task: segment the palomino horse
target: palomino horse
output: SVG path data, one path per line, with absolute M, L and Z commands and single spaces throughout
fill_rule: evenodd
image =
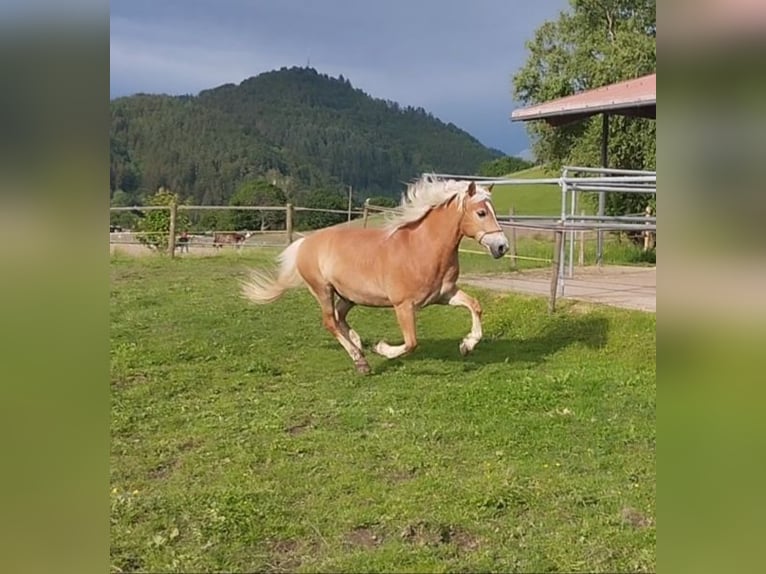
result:
M 508 249 L 508 240 L 497 222 L 491 200 L 491 189 L 467 182 L 423 178 L 409 186 L 400 213 L 392 218 L 386 228 L 329 227 L 291 243 L 279 256 L 280 268 L 275 278 L 256 271 L 242 287 L 243 296 L 258 304 L 272 303 L 288 289 L 305 283 L 320 305 L 324 325 L 349 354 L 359 372 L 369 373 L 370 367 L 363 353 L 360 337 L 345 320 L 353 306 L 393 307 L 404 338 L 404 344 L 394 346 L 380 340 L 373 350 L 386 358 L 395 358 L 410 352 L 417 346 L 415 316 L 417 310 L 431 304 L 444 304 L 468 307 L 472 317 L 472 329 L 458 347 L 462 355 L 471 352 L 482 337 L 481 307 L 477 301 L 455 286 L 459 275 L 458 248 L 462 237 L 471 237 L 487 248 L 494 258 L 500 258 Z

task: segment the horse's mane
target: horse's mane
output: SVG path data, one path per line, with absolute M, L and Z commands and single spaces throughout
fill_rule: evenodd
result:
M 389 216 L 386 227 L 390 234 L 411 223 L 418 221 L 427 215 L 431 210 L 456 198 L 459 210 L 464 208 L 464 200 L 471 182 L 451 179 L 447 180 L 437 178 L 428 174 L 409 184 L 403 197 L 399 211 Z M 478 201 L 491 198 L 490 191 L 477 185 L 473 200 Z

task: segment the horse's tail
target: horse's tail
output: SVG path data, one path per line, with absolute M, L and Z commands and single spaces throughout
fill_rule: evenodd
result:
M 304 238 L 301 238 L 291 244 L 278 256 L 279 270 L 276 277 L 259 271 L 251 271 L 250 280 L 242 282 L 242 295 L 247 299 L 257 304 L 266 304 L 277 300 L 287 289 L 299 286 L 303 280 L 297 270 L 297 255 Z

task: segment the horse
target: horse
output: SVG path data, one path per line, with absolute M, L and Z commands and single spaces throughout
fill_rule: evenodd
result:
M 235 232 L 216 232 L 213 237 L 213 248 L 221 248 L 225 244 L 232 244 L 236 247 L 239 247 L 247 239 L 253 235 L 252 232 L 241 233 Z
M 180 253 L 184 252 L 189 253 L 189 245 L 191 238 L 188 233 L 189 232 L 184 231 L 176 240 L 176 248 Z
M 496 260 L 508 251 L 508 240 L 497 221 L 491 198 L 492 186 L 483 187 L 472 181 L 441 180 L 426 175 L 408 186 L 399 213 L 389 217 L 388 224 L 382 228 L 328 227 L 293 242 L 278 257 L 279 268 L 276 275 L 253 269 L 249 280 L 242 281 L 241 294 L 255 304 L 266 304 L 277 300 L 288 289 L 305 284 L 320 305 L 323 324 L 348 353 L 359 373 L 368 374 L 371 369 L 364 355 L 360 337 L 347 323 L 347 314 L 356 305 L 393 308 L 404 339 L 403 345 L 391 345 L 382 340 L 374 346 L 373 351 L 390 359 L 411 353 L 417 346 L 415 311 L 432 304 L 442 304 L 467 307 L 472 317 L 471 331 L 460 342 L 459 351 L 464 356 L 471 352 L 482 338 L 481 306 L 477 300 L 458 288 L 456 284 L 459 274 L 458 248 L 463 237 L 470 237 L 485 247 Z

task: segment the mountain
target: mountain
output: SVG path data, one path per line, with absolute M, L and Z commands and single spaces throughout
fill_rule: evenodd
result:
M 504 155 L 487 147 L 453 124 L 446 124 L 421 108 L 403 107 L 394 102 L 374 98 L 353 87 L 348 79 L 330 77 L 311 68 L 293 68 L 259 74 L 237 85 L 228 84 L 200 92 L 196 97 L 141 94 L 112 100 L 110 138 L 111 169 L 110 194 L 120 189 L 135 201 L 165 185 L 189 202 L 209 205 L 226 204 L 239 185 L 249 179 L 265 178 L 275 182 L 293 199 L 309 189 L 353 187 L 359 197 L 375 195 L 399 196 L 403 183 L 426 171 L 475 174 L 480 164 Z

